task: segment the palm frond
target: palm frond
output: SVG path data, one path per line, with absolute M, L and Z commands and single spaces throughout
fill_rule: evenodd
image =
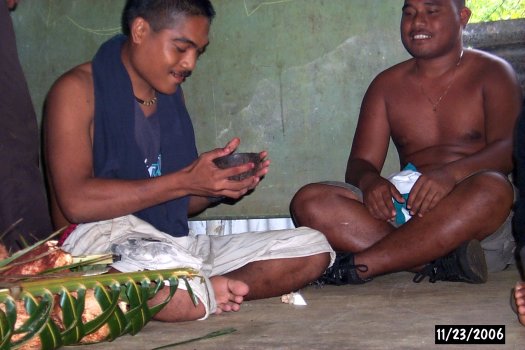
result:
M 224 335 L 232 333 L 238 330 L 232 327 L 229 328 L 226 328 L 216 331 L 211 332 L 203 336 L 189 339 L 187 340 L 169 344 L 158 347 L 151 349 L 152 350 L 157 350 L 166 349 L 181 345 L 190 343 L 201 340 L 213 338 Z
M 183 279 L 195 304 L 197 301 L 188 283 L 188 279 L 199 277 L 194 269 L 177 269 L 105 274 L 93 276 L 80 276 L 29 280 L 20 282 L 15 286 L 0 290 L 0 349 L 16 349 L 38 338 L 43 349 L 56 349 L 63 345 L 69 345 L 90 342 L 89 336 L 101 331 L 104 326 L 107 330 L 102 339 L 95 341 L 112 340 L 125 334 L 136 334 L 170 301 L 178 287 L 179 280 Z M 87 297 L 91 292 L 99 309 L 99 313 L 89 320 L 85 319 Z M 163 288 L 169 288 L 166 298 L 156 305 L 149 305 L 149 301 Z M 24 311 L 27 315 L 25 320 L 18 319 Z M 60 309 L 61 318 L 57 318 L 56 308 Z M 125 309 L 120 307 L 119 303 L 126 303 Z M 165 287 L 165 281 L 169 281 L 169 287 Z
M 63 229 L 60 229 L 51 234 L 51 235 L 44 240 L 39 241 L 30 246 L 27 247 L 11 255 L 10 257 L 0 260 L 0 268 L 3 268 L 2 269 L 8 265 L 13 261 L 25 254 L 33 250 L 42 245 L 53 238 L 62 233 Z

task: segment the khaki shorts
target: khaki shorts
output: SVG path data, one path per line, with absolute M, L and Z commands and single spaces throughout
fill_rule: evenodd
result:
M 509 265 L 515 263 L 514 252 L 516 245 L 512 230 L 512 222 L 513 212 L 511 212 L 505 222 L 493 233 L 480 242 L 485 254 L 488 270 L 490 272 L 494 272 L 503 270 Z M 322 184 L 345 188 L 353 192 L 358 197 L 361 202 L 363 201 L 362 192 L 360 189 L 348 183 L 336 181 L 327 181 L 319 183 Z
M 220 236 L 199 235 L 195 236 L 175 237 L 159 231 L 144 221 L 131 215 L 110 220 L 78 225 L 63 244 L 62 249 L 75 256 L 110 253 L 115 253 L 121 255 L 121 260 L 111 265 L 116 269 L 123 272 L 189 267 L 198 270 L 204 278 L 204 283 L 199 279 L 190 280 L 190 285 L 197 297 L 206 307 L 206 316 L 216 311 L 215 297 L 209 278 L 236 270 L 249 263 L 256 261 L 309 256 L 327 252 L 331 254 L 331 265 L 335 258 L 335 253 L 324 236 L 320 232 L 304 227 L 295 229 L 248 233 Z M 178 288 L 187 289 L 182 282 Z

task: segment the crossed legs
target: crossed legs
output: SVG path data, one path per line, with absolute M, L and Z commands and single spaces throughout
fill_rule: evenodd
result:
M 422 217 L 415 217 L 399 228 L 395 228 L 388 223 L 377 220 L 370 215 L 366 207 L 358 200 L 356 195 L 347 189 L 323 184 L 313 184 L 303 187 L 295 196 L 291 205 L 292 214 L 297 225 L 309 226 L 324 233 L 335 251 L 355 252 L 354 263 L 368 266 L 367 272 L 358 271 L 361 279 L 392 272 L 406 270 L 416 270 L 425 264 L 449 253 L 465 241 L 473 239 L 481 240 L 496 230 L 505 220 L 510 212 L 513 201 L 513 189 L 506 177 L 496 172 L 480 172 L 465 179 L 433 209 Z

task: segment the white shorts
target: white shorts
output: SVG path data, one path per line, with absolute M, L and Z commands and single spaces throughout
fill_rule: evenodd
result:
M 335 258 L 335 253 L 322 233 L 312 229 L 304 227 L 293 229 L 219 236 L 198 235 L 194 236 L 174 237 L 158 230 L 148 223 L 132 215 L 128 215 L 110 220 L 78 225 L 62 245 L 63 250 L 75 256 L 111 253 L 111 252 L 121 255 L 121 260 L 111 266 L 122 272 L 190 267 L 198 271 L 204 277 L 205 283 L 199 279 L 189 280 L 190 285 L 196 295 L 206 307 L 206 316 L 216 311 L 215 297 L 209 278 L 236 270 L 251 262 L 274 259 L 304 257 L 327 252 L 331 254 L 330 266 Z M 178 288 L 187 289 L 182 282 Z

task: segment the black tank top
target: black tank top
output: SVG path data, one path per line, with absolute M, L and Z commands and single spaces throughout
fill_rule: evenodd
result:
M 154 177 L 162 175 L 161 162 L 161 158 L 160 139 L 161 135 L 160 130 L 160 121 L 157 112 L 147 117 L 144 114 L 137 101 L 135 103 L 135 138 L 143 157 L 145 166 L 148 172 L 150 177 Z

